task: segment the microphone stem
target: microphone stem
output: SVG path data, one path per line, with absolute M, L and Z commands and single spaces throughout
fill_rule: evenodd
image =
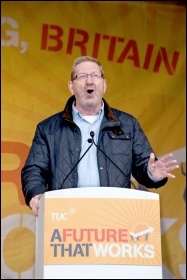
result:
M 94 137 L 94 133 L 92 134 L 91 135 L 92 139 L 87 139 L 90 140 L 91 144 L 88 148 L 80 158 L 74 166 L 67 175 L 63 181 L 61 185 L 61 187 L 62 187 L 64 183 L 67 179 L 68 177 L 74 169 L 82 159 L 91 147 L 94 144 L 99 150 L 101 152 L 111 161 L 118 170 L 120 170 L 120 171 L 124 176 L 124 177 L 128 179 L 134 188 L 134 189 L 138 189 L 137 188 L 130 178 L 128 178 L 126 174 L 122 171 L 116 163 L 100 149 L 98 145 L 97 146 L 93 138 Z
M 128 178 L 126 174 L 121 170 L 117 164 L 115 164 L 115 162 L 100 149 L 98 145 L 96 145 L 93 138 L 92 139 L 92 140 L 94 144 L 99 150 L 101 152 L 111 161 L 118 170 L 120 170 L 120 171 L 124 176 L 124 177 L 128 179 L 134 188 L 134 189 L 138 189 L 137 188 L 134 183 L 129 179 L 131 178 Z
M 67 175 L 63 181 L 61 185 L 61 187 L 62 187 L 64 183 L 70 174 L 82 159 L 91 147 L 94 143 L 93 141 L 90 146 L 88 148 L 80 158 L 74 166 Z

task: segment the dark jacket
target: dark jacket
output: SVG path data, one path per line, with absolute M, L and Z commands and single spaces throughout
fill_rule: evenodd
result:
M 70 171 L 79 160 L 81 149 L 81 133 L 79 127 L 73 122 L 72 113 L 72 103 L 76 98 L 73 96 L 69 98 L 63 111 L 49 117 L 38 124 L 36 130 L 32 145 L 24 166 L 21 172 L 22 188 L 27 206 L 33 196 L 52 190 L 57 190 L 63 188 L 76 188 L 78 179 L 77 168 L 74 169 L 63 184 L 62 183 Z M 153 151 L 148 140 L 138 122 L 132 115 L 110 107 L 103 98 L 104 106 L 104 116 L 100 128 L 99 136 L 97 144 L 102 151 L 104 151 L 119 168 L 116 168 L 114 164 L 97 149 L 98 170 L 100 179 L 100 186 L 117 187 L 130 188 L 130 183 L 131 173 L 138 183 L 149 188 L 157 188 L 162 186 L 167 182 L 167 178 L 155 183 L 151 180 L 147 174 L 147 167 L 150 154 Z M 119 169 L 125 173 L 123 175 Z

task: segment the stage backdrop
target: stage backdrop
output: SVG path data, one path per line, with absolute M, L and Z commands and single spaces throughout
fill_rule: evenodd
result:
M 2 101 L 2 188 L 1 243 L 1 279 L 33 279 L 35 262 L 35 218 L 30 209 L 25 204 L 21 188 L 20 171 L 23 166 L 31 144 L 37 123 L 56 112 L 61 111 L 70 95 L 67 85 L 70 78 L 70 71 L 74 58 L 83 55 L 90 55 L 99 59 L 103 65 L 108 83 L 108 88 L 104 97 L 112 106 L 130 113 L 137 117 L 148 137 L 158 157 L 162 156 L 167 153 L 173 152 L 181 167 L 174 172 L 176 179 L 169 179 L 168 183 L 162 188 L 157 190 L 150 190 L 160 194 L 163 274 L 165 279 L 186 279 L 186 173 L 185 108 L 186 30 L 186 13 L 185 6 L 170 4 L 157 3 L 146 1 L 84 1 L 1 1 L 1 9 Z M 143 185 L 138 187 L 144 190 Z

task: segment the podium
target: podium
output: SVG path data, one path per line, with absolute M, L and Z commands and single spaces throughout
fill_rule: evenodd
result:
M 39 207 L 39 213 L 36 219 L 36 239 L 35 272 L 35 279 L 162 279 L 161 233 L 160 226 L 160 212 L 159 195 L 154 193 L 139 190 L 110 187 L 88 187 L 86 188 L 79 188 L 58 190 L 47 192 L 41 197 Z

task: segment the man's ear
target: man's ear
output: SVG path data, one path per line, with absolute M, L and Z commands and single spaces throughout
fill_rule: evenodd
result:
M 73 84 L 73 83 L 74 82 L 70 81 L 68 83 L 69 92 L 70 91 L 72 95 L 74 95 Z
M 104 78 L 104 83 L 103 92 L 104 94 L 107 88 L 107 83 L 105 79 Z

